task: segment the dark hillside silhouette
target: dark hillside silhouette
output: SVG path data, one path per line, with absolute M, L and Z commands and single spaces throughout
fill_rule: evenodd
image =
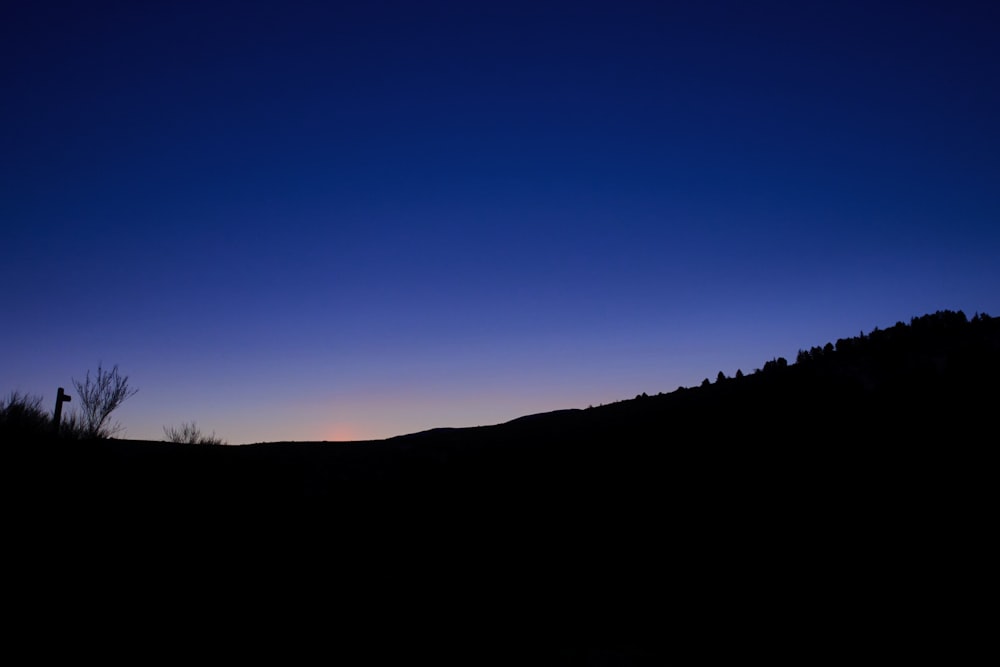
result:
M 66 441 L 4 436 L 5 486 L 13 495 L 25 565 L 44 569 L 46 586 L 83 587 L 82 595 L 112 595 L 133 608 L 211 586 L 226 613 L 252 615 L 279 608 L 296 624 L 333 623 L 347 634 L 375 632 L 368 649 L 401 655 L 518 656 L 528 649 L 540 662 L 651 664 L 683 645 L 700 645 L 701 655 L 766 652 L 770 655 L 852 654 L 872 640 L 908 645 L 917 633 L 927 654 L 954 656 L 963 645 L 956 633 L 976 622 L 959 596 L 980 577 L 992 478 L 1000 372 L 1000 318 L 943 311 L 801 351 L 793 363 L 777 357 L 758 369 L 693 387 L 593 408 L 531 415 L 497 426 L 435 430 L 364 443 L 269 443 L 235 447 L 114 440 Z M 325 602 L 319 608 L 323 620 L 305 612 L 302 597 Z

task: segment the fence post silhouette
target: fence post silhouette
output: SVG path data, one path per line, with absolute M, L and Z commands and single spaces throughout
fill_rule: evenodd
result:
M 62 404 L 65 402 L 71 401 L 71 396 L 65 393 L 64 388 L 58 387 L 56 402 L 53 419 L 55 432 L 58 434 L 61 426 Z

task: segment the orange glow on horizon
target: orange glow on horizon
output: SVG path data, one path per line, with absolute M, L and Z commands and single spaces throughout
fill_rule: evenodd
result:
M 331 426 L 324 432 L 323 439 L 329 441 L 352 441 L 365 439 L 361 434 L 359 428 L 355 425 L 344 423 L 339 423 Z

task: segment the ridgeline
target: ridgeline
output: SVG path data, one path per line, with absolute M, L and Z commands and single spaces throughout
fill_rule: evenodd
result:
M 21 465 L 42 465 L 40 494 L 81 493 L 139 494 L 150 499 L 212 497 L 266 502 L 337 495 L 345 483 L 386 483 L 422 486 L 455 485 L 482 489 L 491 485 L 589 483 L 611 478 L 617 483 L 657 483 L 685 462 L 724 467 L 761 464 L 773 455 L 777 465 L 789 465 L 797 458 L 860 456 L 877 458 L 886 451 L 960 442 L 985 433 L 1000 401 L 1000 320 L 978 314 L 970 320 L 961 312 L 942 311 L 890 327 L 800 351 L 794 363 L 777 357 L 755 370 L 728 379 L 721 374 L 697 386 L 586 409 L 537 414 L 494 426 L 439 429 L 377 441 L 347 443 L 269 443 L 228 447 L 121 440 L 60 442 L 23 436 L 6 444 L 8 456 L 23 458 Z

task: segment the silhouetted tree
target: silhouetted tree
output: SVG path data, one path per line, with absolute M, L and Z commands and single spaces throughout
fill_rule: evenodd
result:
M 787 360 L 783 357 L 779 357 L 776 359 L 774 359 L 765 363 L 763 371 L 767 372 L 787 368 Z
M 121 431 L 122 427 L 116 423 L 109 423 L 109 417 L 126 399 L 134 395 L 138 390 L 129 386 L 127 376 L 120 375 L 117 364 L 108 372 L 99 364 L 93 379 L 88 370 L 84 381 L 72 380 L 77 392 L 81 409 L 82 432 L 85 437 L 94 438 L 108 438 Z

